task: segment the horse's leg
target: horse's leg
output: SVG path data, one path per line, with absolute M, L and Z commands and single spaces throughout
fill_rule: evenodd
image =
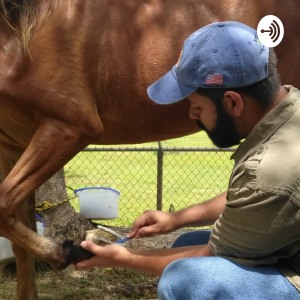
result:
M 33 253 L 39 258 L 47 262 L 57 268 L 62 268 L 71 262 L 68 257 L 69 248 L 65 248 L 61 245 L 43 236 L 39 236 L 19 221 L 17 217 L 20 208 L 28 197 L 33 194 L 34 190 L 48 179 L 77 153 L 89 143 L 92 138 L 93 134 L 98 134 L 99 130 L 92 128 L 87 124 L 72 125 L 55 120 L 51 119 L 44 121 L 35 133 L 29 145 L 16 164 L 4 180 L 0 186 L 0 234 L 11 240 L 14 244 L 24 248 L 28 251 Z
M 29 300 L 37 300 L 37 293 L 35 277 L 35 256 L 31 253 L 27 252 L 24 248 L 13 244 L 13 250 L 15 257 L 16 261 L 17 275 L 17 299 L 20 300 L 24 299 Z M 18 219 L 25 225 L 32 230 L 36 232 L 35 210 L 35 200 L 33 195 L 23 204 L 18 215 Z
M 35 259 L 33 255 L 29 253 L 23 248 L 19 246 L 12 243 L 12 247 L 15 257 L 16 261 L 17 279 L 17 299 L 19 300 L 24 299 L 33 300 L 37 299 L 37 293 L 35 279 Z M 36 231 L 36 224 L 34 216 L 35 206 L 34 196 L 29 199 L 24 203 L 18 212 L 18 219 L 28 227 L 35 231 Z M 15 163 L 15 161 L 19 158 L 21 154 L 17 151 L 13 149 L 6 148 L 6 150 L 0 148 L 0 164 L 3 177 L 7 176 Z

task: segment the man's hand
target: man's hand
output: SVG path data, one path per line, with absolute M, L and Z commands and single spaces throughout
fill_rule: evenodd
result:
M 160 211 L 152 210 L 153 211 L 147 210 L 139 217 L 134 221 L 131 231 L 127 236 L 131 238 L 146 237 L 161 234 L 165 234 L 177 229 L 177 225 L 176 218 L 173 213 L 169 213 Z
M 114 244 L 103 246 L 99 246 L 95 244 L 91 241 L 84 241 L 81 243 L 81 247 L 95 254 L 95 256 L 87 260 L 82 261 L 74 264 L 75 268 L 84 269 L 88 269 L 92 267 L 98 267 L 102 268 L 109 267 L 119 267 L 121 262 L 124 260 L 124 256 L 126 251 L 126 249 L 120 245 Z

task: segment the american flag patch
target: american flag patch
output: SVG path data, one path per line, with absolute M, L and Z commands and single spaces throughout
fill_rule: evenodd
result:
M 224 76 L 221 74 L 207 74 L 205 84 L 210 85 L 223 85 L 224 83 Z

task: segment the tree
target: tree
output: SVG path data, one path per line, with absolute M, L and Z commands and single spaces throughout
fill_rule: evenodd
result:
M 70 204 L 67 193 L 64 174 L 64 170 L 61 169 L 37 190 L 35 196 L 36 201 L 37 219 L 43 222 L 45 227 L 44 235 L 52 238 L 61 243 L 67 239 L 73 240 L 76 244 L 83 240 L 84 234 L 86 230 L 94 229 L 95 227 L 91 221 L 85 218 L 75 211 L 75 209 Z

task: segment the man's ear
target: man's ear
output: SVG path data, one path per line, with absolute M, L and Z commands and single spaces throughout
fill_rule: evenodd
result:
M 230 116 L 234 117 L 238 117 L 242 114 L 244 107 L 243 99 L 239 93 L 232 91 L 226 91 L 224 94 L 223 102 L 223 106 L 225 110 Z

